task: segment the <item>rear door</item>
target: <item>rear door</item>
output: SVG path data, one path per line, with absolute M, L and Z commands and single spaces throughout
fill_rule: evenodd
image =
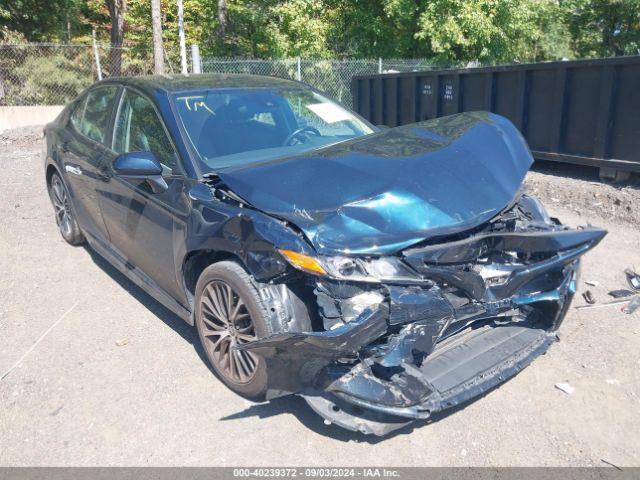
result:
M 102 212 L 113 247 L 126 263 L 139 269 L 157 285 L 175 299 L 184 300 L 184 292 L 175 262 L 176 252 L 184 252 L 186 220 L 188 212 L 188 199 L 185 191 L 186 179 L 179 164 L 175 148 L 151 99 L 133 89 L 125 88 L 120 100 L 114 124 L 113 146 L 103 161 L 102 181 L 98 183 L 98 193 Z M 119 154 L 138 151 L 151 151 L 163 166 L 163 176 L 168 186 L 165 192 L 153 193 L 145 181 L 117 176 L 112 168 L 113 161 Z
M 59 148 L 66 180 L 81 227 L 87 233 L 93 237 L 103 241 L 108 239 L 106 227 L 102 217 L 96 192 L 96 183 L 101 174 L 100 165 L 111 141 L 111 131 L 110 126 L 116 97 L 118 90 L 118 86 L 101 86 L 89 91 L 72 112 L 68 126 L 61 135 Z

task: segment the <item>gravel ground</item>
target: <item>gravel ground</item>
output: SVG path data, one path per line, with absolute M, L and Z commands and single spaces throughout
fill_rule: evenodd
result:
M 527 175 L 526 184 L 528 191 L 544 200 L 549 208 L 559 207 L 563 209 L 570 210 L 580 216 L 585 216 L 591 223 L 601 219 L 612 220 L 637 228 L 640 224 L 640 176 L 634 174 L 629 181 L 618 184 L 613 184 L 601 182 L 598 177 L 598 170 L 594 168 L 587 168 L 575 165 L 541 162 Z
M 18 366 L 0 381 L 0 465 L 274 465 L 541 466 L 604 465 L 603 460 L 621 466 L 640 465 L 640 311 L 628 316 L 615 307 L 586 310 L 571 309 L 560 333 L 561 341 L 518 376 L 474 402 L 436 421 L 420 424 L 382 440 L 351 433 L 325 424 L 298 398 L 290 397 L 255 405 L 228 391 L 208 370 L 193 330 L 86 248 L 68 246 L 58 234 L 44 186 L 39 144 L 40 130 L 24 129 L 0 135 L 0 253 L 0 375 L 21 359 Z M 599 302 L 606 302 L 608 290 L 625 287 L 623 268 L 635 263 L 640 269 L 640 208 L 638 183 L 612 187 L 573 168 L 546 167 L 529 174 L 526 184 L 546 202 L 552 213 L 571 225 L 590 223 L 609 229 L 609 236 L 584 259 L 582 279 L 600 282 L 591 289 Z M 567 382 L 576 389 L 570 396 L 553 387 L 558 382 Z M 585 303 L 578 296 L 575 305 Z

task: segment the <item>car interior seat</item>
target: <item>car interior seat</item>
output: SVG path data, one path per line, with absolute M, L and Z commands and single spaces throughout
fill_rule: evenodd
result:
M 238 101 L 219 107 L 204 123 L 198 139 L 197 146 L 200 153 L 205 157 L 223 156 L 242 152 L 277 147 L 282 145 L 282 141 L 287 136 L 275 126 L 265 123 L 255 119 L 256 114 L 260 113 L 249 104 Z

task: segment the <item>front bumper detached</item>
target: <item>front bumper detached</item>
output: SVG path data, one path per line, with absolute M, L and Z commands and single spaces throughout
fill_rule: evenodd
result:
M 519 243 L 511 239 L 489 239 L 494 243 L 509 244 L 508 249 L 529 248 L 532 242 L 544 251 L 552 240 L 560 250 L 539 260 L 511 270 L 502 281 L 491 283 L 476 273 L 446 264 L 434 267 L 428 256 L 440 253 L 432 249 L 412 252 L 413 268 L 425 268 L 436 281 L 424 286 L 382 285 L 385 301 L 366 308 L 352 320 L 328 331 L 283 333 L 242 345 L 265 359 L 269 377 L 268 398 L 294 393 L 301 394 L 315 411 L 327 420 L 343 427 L 368 434 L 382 435 L 478 396 L 511 377 L 547 350 L 556 339 L 555 331 L 560 325 L 575 291 L 580 256 L 593 247 L 607 233 L 597 229 L 586 229 L 575 235 L 538 235 Z M 456 302 L 449 293 L 452 287 L 463 294 L 466 302 Z M 466 256 L 468 251 L 461 247 L 456 256 Z M 475 242 L 473 248 L 486 249 Z
M 498 326 L 485 326 L 477 330 L 470 330 L 461 338 L 439 345 L 419 368 L 405 367 L 404 380 L 401 375 L 388 381 L 382 381 L 372 372 L 368 372 L 363 368 L 359 371 L 350 373 L 337 380 L 323 393 L 308 393 L 305 397 L 310 406 L 324 418 L 344 428 L 368 434 L 385 435 L 416 420 L 426 420 L 435 413 L 458 405 L 479 396 L 513 376 L 546 351 L 556 339 L 555 334 L 534 326 L 527 321 L 520 324 L 509 324 Z M 380 387 L 372 389 L 372 383 Z M 376 398 L 373 394 L 382 394 Z

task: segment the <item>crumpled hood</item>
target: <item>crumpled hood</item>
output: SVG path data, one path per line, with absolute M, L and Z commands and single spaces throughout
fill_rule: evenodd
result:
M 505 118 L 486 112 L 474 112 L 455 115 L 386 130 L 304 154 L 216 172 L 228 187 L 258 209 L 285 219 L 296 225 L 302 230 L 319 253 L 385 254 L 396 251 L 433 236 L 458 232 L 474 227 L 492 218 L 513 200 L 533 160 L 525 141 L 513 125 Z

